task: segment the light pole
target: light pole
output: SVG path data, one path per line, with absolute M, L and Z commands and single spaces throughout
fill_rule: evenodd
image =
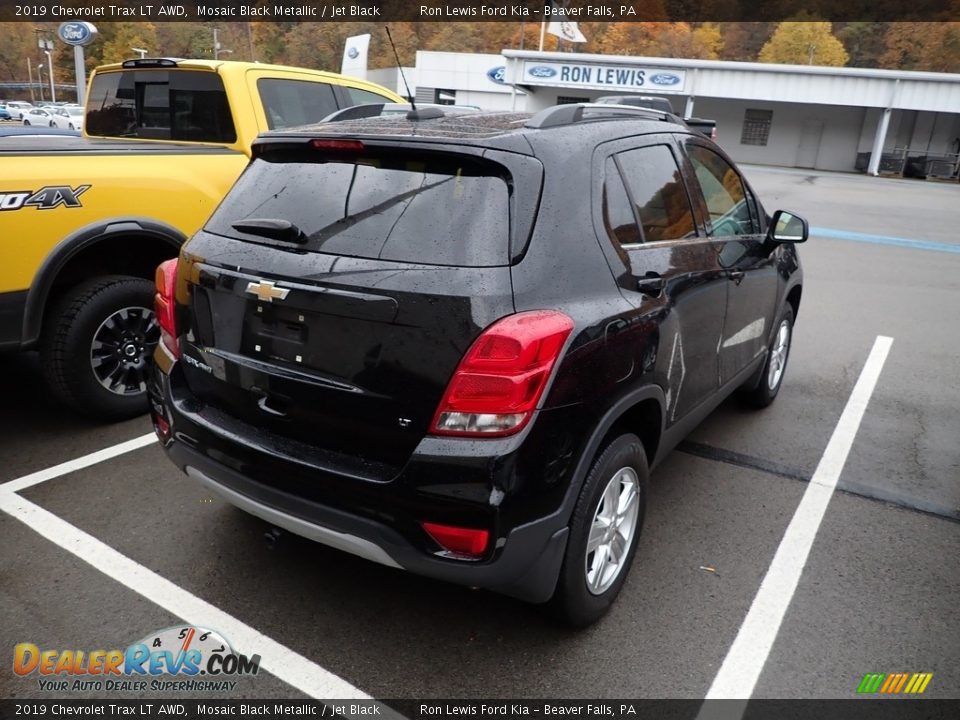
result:
M 56 102 L 54 78 L 52 63 L 52 55 L 49 48 L 45 52 L 47 57 L 48 67 L 48 72 L 50 87 L 51 104 Z M 52 41 L 50 41 L 50 46 L 52 50 Z
M 233 50 L 222 48 L 218 38 L 218 28 L 212 28 L 213 38 L 213 59 L 215 60 L 219 59 L 219 54 L 232 54 Z
M 39 29 L 35 29 L 34 32 L 37 33 L 38 42 L 38 46 L 46 55 L 47 59 L 50 90 L 51 102 L 55 102 L 54 77 L 52 63 L 52 56 L 51 52 L 54 48 L 53 40 L 44 36 L 51 31 Z
M 33 83 L 32 70 L 32 63 L 28 58 L 27 63 L 28 75 L 30 95 L 30 101 L 32 105 L 35 99 Z
M 37 71 L 38 82 L 40 99 L 41 104 L 45 102 L 44 97 L 42 76 L 43 64 L 39 63 L 36 67 Z
M 139 54 L 140 59 L 145 58 L 149 50 L 143 48 L 131 47 L 131 50 Z

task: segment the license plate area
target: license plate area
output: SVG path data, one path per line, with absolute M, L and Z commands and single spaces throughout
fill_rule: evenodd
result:
M 307 316 L 301 311 L 265 303 L 255 302 L 244 315 L 244 324 L 241 342 L 241 353 L 250 357 L 266 360 L 277 360 L 294 364 L 303 364 L 305 356 L 308 337 Z

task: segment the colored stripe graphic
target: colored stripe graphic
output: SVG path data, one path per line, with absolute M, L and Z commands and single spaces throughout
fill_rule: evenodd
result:
M 857 689 L 857 693 L 869 693 L 871 694 L 877 692 L 881 684 L 885 677 L 885 674 L 881 673 L 868 673 L 864 675 L 863 679 Z
M 899 673 L 893 673 L 888 675 L 879 692 L 882 694 L 890 692 L 891 689 L 899 678 Z
M 922 681 L 918 680 L 913 692 L 917 694 L 922 694 L 933 677 L 933 673 L 921 673 L 917 676 L 922 679 Z
M 884 694 L 922 694 L 932 679 L 933 673 L 866 673 L 857 688 L 856 693 L 867 694 L 879 693 Z

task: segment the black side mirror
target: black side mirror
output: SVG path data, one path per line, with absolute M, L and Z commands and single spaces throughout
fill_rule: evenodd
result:
M 803 242 L 808 239 L 809 231 L 808 222 L 803 218 L 789 211 L 783 210 L 778 210 L 774 213 L 768 228 L 767 238 L 778 243 L 795 242 Z

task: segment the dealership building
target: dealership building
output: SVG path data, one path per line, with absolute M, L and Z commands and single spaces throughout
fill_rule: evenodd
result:
M 738 162 L 839 171 L 900 172 L 907 162 L 924 170 L 921 174 L 948 176 L 956 172 L 960 150 L 960 74 L 865 69 L 529 51 L 505 49 L 501 55 L 419 51 L 407 78 L 418 101 L 477 105 L 484 109 L 538 110 L 560 103 L 591 101 L 608 94 L 641 94 L 668 97 L 678 115 L 711 118 L 717 121 L 718 142 Z M 369 78 L 403 90 L 395 71 L 373 71 Z

